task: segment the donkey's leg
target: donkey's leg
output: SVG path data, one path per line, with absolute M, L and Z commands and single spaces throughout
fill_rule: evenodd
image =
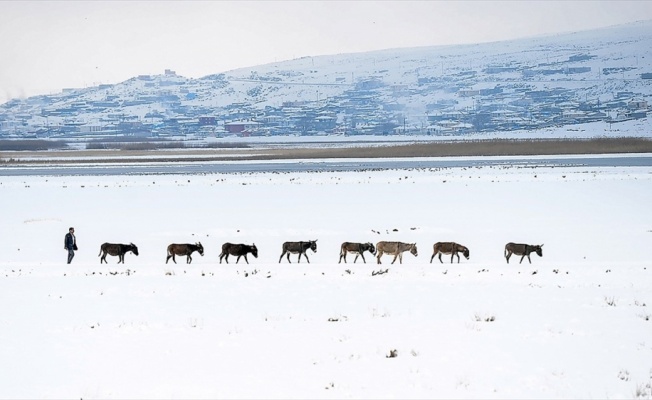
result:
M 308 263 L 310 263 L 309 259 L 307 255 L 307 253 L 303 253 L 303 254 L 306 259 Z M 301 253 L 300 254 L 301 256 Z
M 383 255 L 383 251 L 378 251 L 377 258 L 377 264 L 382 264 L 380 260 L 382 255 Z
M 391 264 L 395 264 L 394 263 L 398 257 L 400 253 L 397 253 L 394 257 L 391 263 Z
M 359 254 L 363 260 L 363 261 L 366 265 L 366 259 L 365 261 L 364 254 L 362 253 Z M 357 257 L 356 255 L 356 259 L 357 261 Z M 355 264 L 355 261 L 354 262 Z
M 531 264 L 530 254 L 528 252 L 527 257 L 530 264 Z
M 523 254 L 519 262 L 519 264 L 522 262 L 526 255 L 527 254 Z M 529 259 L 529 256 L 528 257 Z

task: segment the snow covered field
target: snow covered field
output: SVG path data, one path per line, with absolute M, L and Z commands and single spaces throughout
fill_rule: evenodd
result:
M 652 168 L 527 168 L 514 166 L 326 173 L 277 173 L 99 177 L 2 177 L 0 184 L 0 304 L 0 398 L 652 398 Z M 367 263 L 338 263 L 341 242 L 376 242 L 382 239 L 417 243 L 418 258 L 406 253 L 400 266 L 385 255 L 382 266 L 367 252 Z M 249 257 L 249 263 L 218 264 L 221 245 L 225 242 L 257 244 L 260 258 Z M 318 252 L 308 254 L 311 263 L 279 261 L 283 241 L 318 240 Z M 470 247 L 470 259 L 451 265 L 449 255 L 430 264 L 433 242 L 452 240 Z M 167 244 L 202 242 L 206 255 L 193 254 L 193 264 L 165 262 Z M 107 257 L 109 264 L 100 265 L 98 254 L 102 242 L 135 243 L 141 255 L 126 254 L 126 265 L 116 265 L 117 257 Z M 532 253 L 532 264 L 515 256 L 506 264 L 503 247 L 509 241 L 544 245 L 542 258 Z M 65 265 L 64 234 L 74 225 L 80 249 L 71 265 Z

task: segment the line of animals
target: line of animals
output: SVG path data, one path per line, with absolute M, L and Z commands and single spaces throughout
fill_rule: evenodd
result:
M 366 264 L 364 253 L 368 251 L 377 258 L 377 263 L 381 265 L 381 257 L 385 254 L 394 256 L 392 264 L 398 259 L 402 265 L 402 254 L 408 251 L 416 257 L 418 255 L 416 243 L 407 243 L 392 241 L 380 241 L 375 246 L 371 243 L 344 242 L 341 246 L 340 257 L 338 263 L 347 262 L 346 258 L 348 253 L 355 253 L 354 264 L 360 256 Z M 430 260 L 430 264 L 437 254 L 439 259 L 443 263 L 441 256 L 451 254 L 451 264 L 455 256 L 460 263 L 460 253 L 468 260 L 470 256 L 469 248 L 454 242 L 438 242 L 433 245 L 433 253 Z M 228 263 L 229 255 L 237 256 L 236 262 L 237 264 L 242 256 L 248 264 L 247 254 L 251 253 L 256 259 L 258 255 L 258 250 L 255 244 L 250 245 L 244 244 L 234 244 L 227 242 L 222 245 L 222 251 L 219 257 L 221 264 L 223 259 Z M 310 263 L 307 253 L 308 248 L 316 253 L 317 249 L 317 240 L 294 242 L 284 242 L 282 246 L 282 253 L 279 258 L 279 264 L 285 254 L 289 263 L 291 254 L 298 254 L 298 263 L 303 255 L 308 263 Z M 119 257 L 118 263 L 124 263 L 124 256 L 128 251 L 138 256 L 138 247 L 132 243 L 124 244 L 103 243 L 97 256 L 101 256 L 100 263 L 107 263 L 106 254 Z M 197 252 L 203 257 L 204 249 L 201 243 L 191 244 L 170 244 L 167 248 L 166 265 L 170 259 L 176 264 L 175 256 L 186 256 L 188 265 L 192 262 L 192 253 Z M 504 255 L 508 264 L 510 257 L 514 254 L 521 257 L 520 264 L 526 256 L 531 265 L 530 254 L 534 252 L 542 258 L 542 245 L 533 245 L 509 242 L 505 246 L 505 251 Z

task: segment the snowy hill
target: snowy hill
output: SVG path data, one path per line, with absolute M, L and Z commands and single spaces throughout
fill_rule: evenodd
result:
M 611 123 L 646 118 L 652 94 L 652 20 L 596 30 L 475 45 L 410 48 L 303 58 L 235 70 L 195 79 L 186 78 L 168 70 L 162 75 L 139 76 L 117 84 L 64 90 L 59 94 L 12 100 L 0 106 L 0 136 L 27 137 L 121 135 L 163 136 L 168 135 L 242 135 L 387 134 L 396 133 L 458 135 L 483 132 L 527 130 L 597 122 Z

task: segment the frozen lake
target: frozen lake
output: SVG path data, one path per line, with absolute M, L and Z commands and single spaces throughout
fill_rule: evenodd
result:
M 400 158 L 382 159 L 334 159 L 312 160 L 270 161 L 226 161 L 194 162 L 190 161 L 174 162 L 146 161 L 134 163 L 68 164 L 56 161 L 49 165 L 21 166 L 10 166 L 0 167 L 0 176 L 102 176 L 145 175 L 227 173 L 278 172 L 341 172 L 376 169 L 384 170 L 426 168 L 465 168 L 487 166 L 572 167 L 652 167 L 652 156 L 645 154 L 627 155 L 547 156 L 473 157 Z

